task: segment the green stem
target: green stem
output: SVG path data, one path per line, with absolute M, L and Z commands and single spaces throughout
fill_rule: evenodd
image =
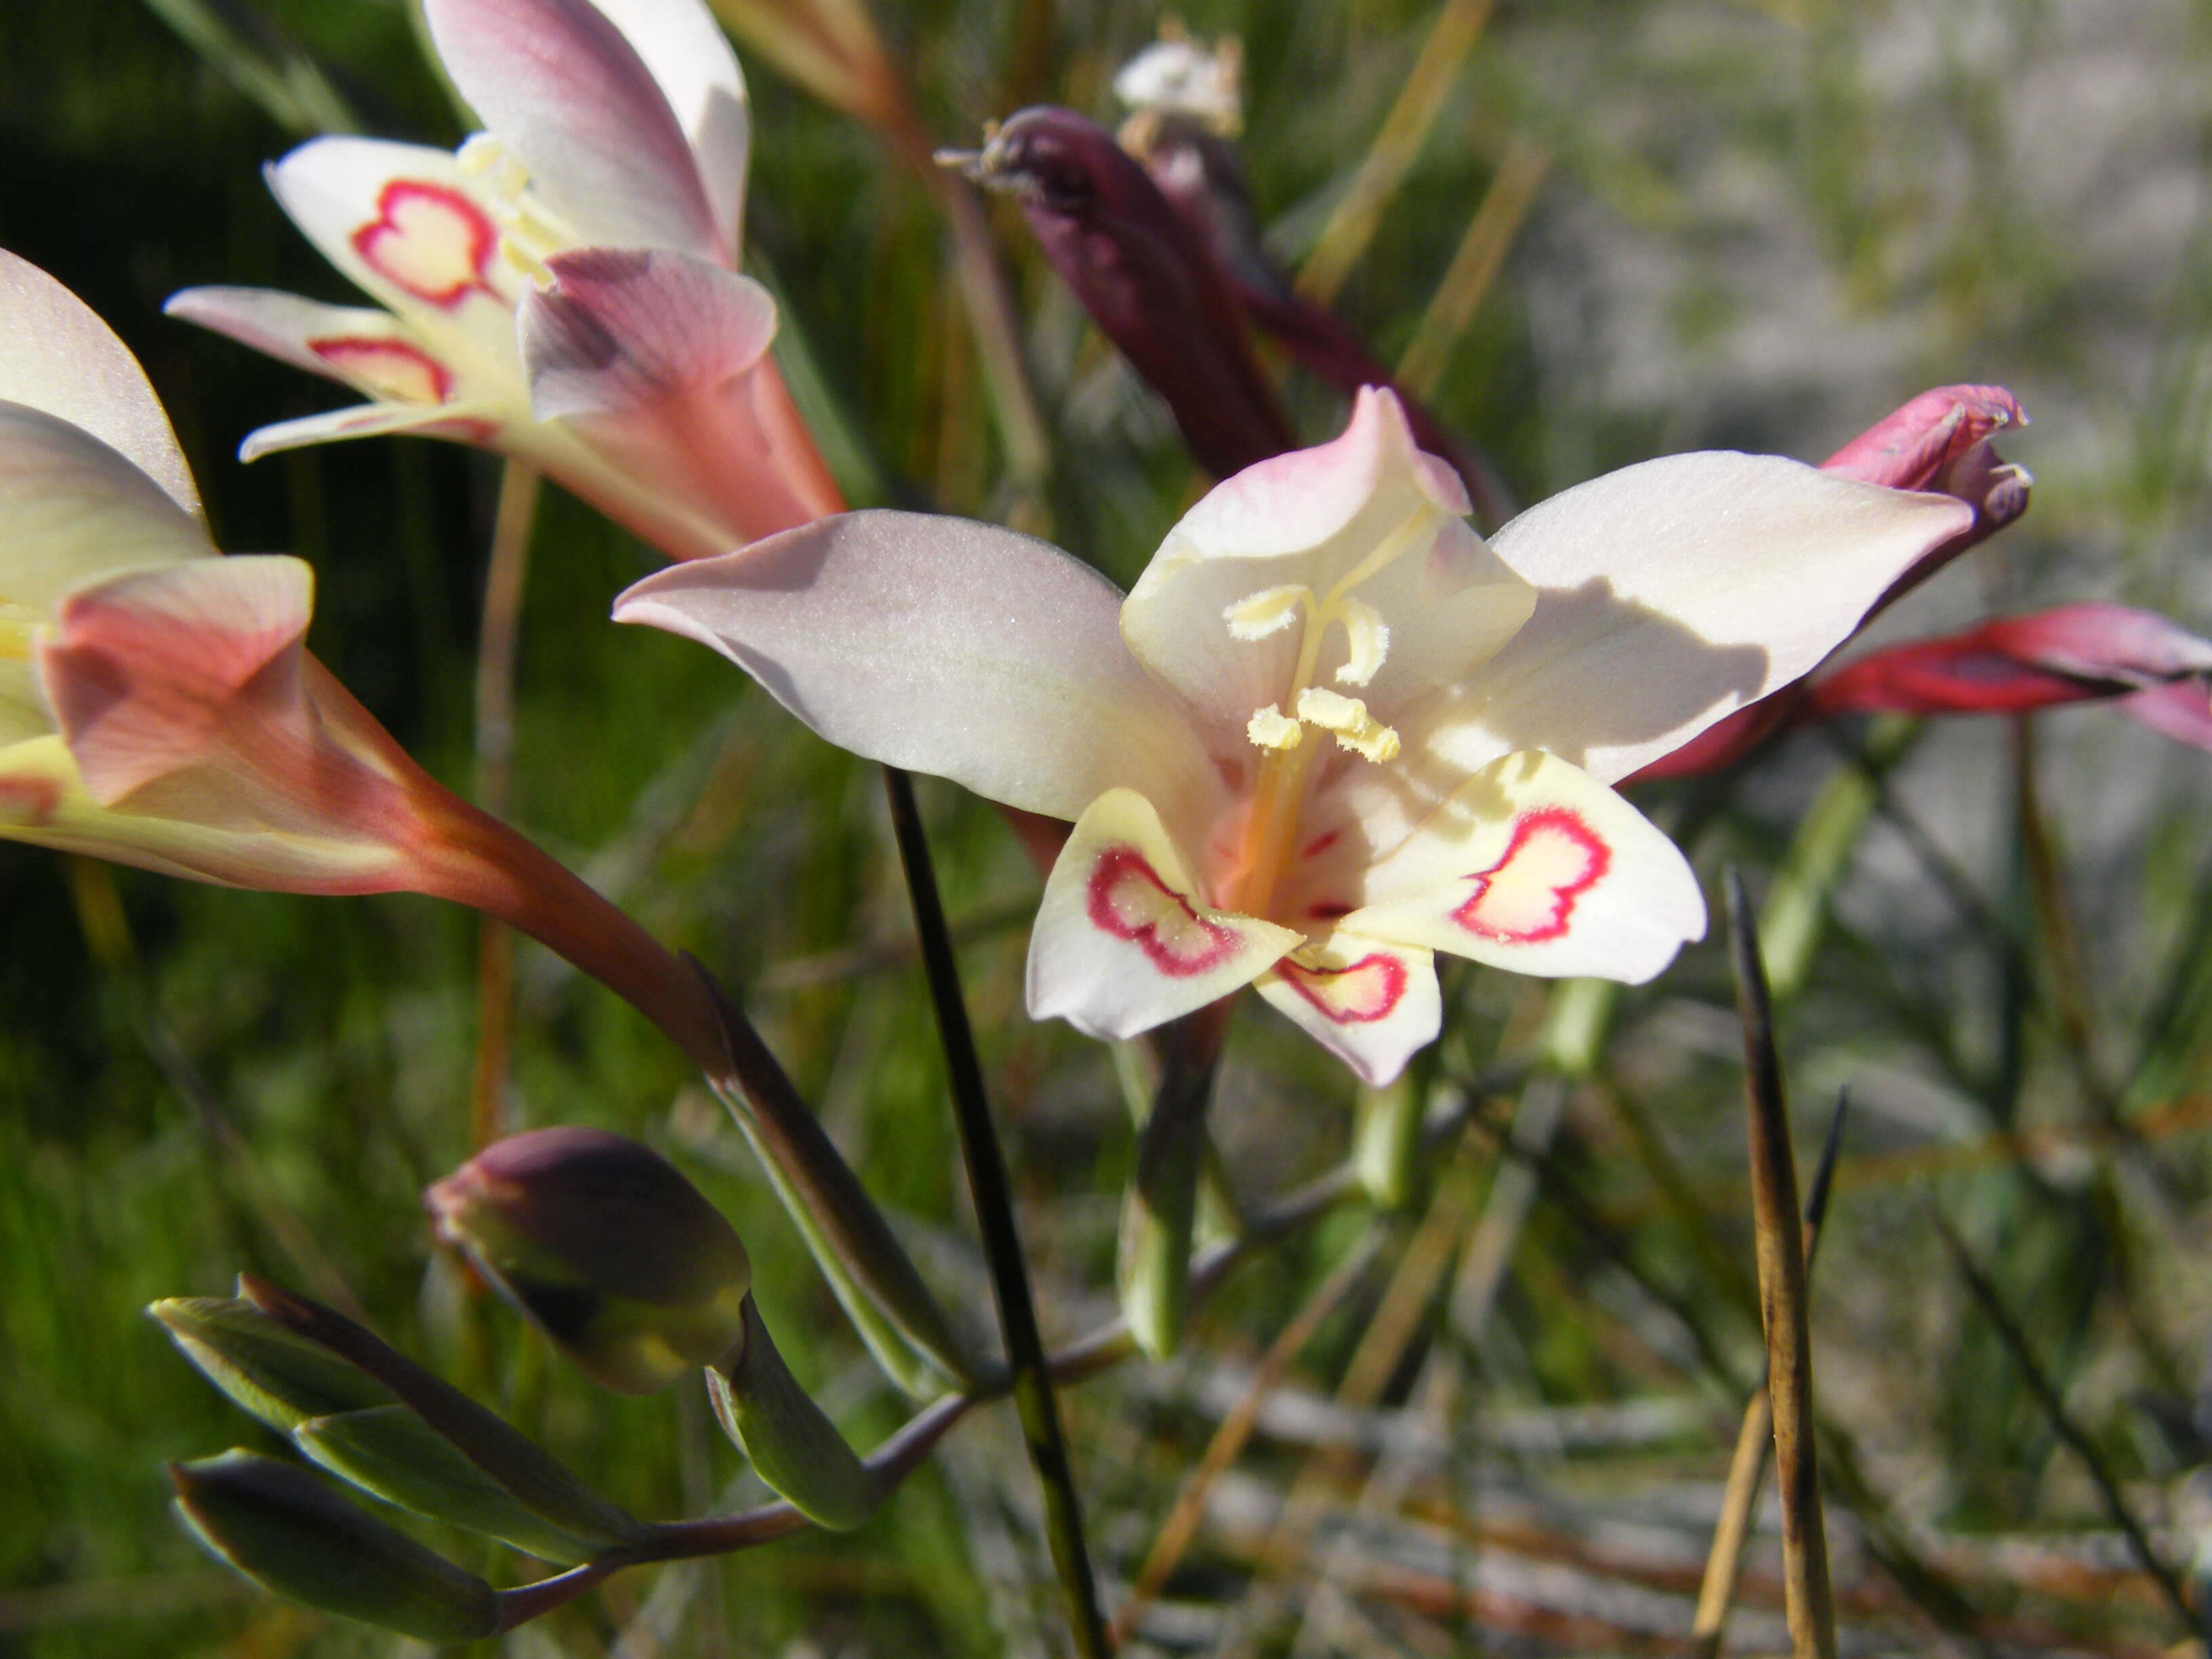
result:
M 1042 1487 L 1048 1540 L 1063 1593 L 1078 1652 L 1086 1659 L 1102 1659 L 1109 1650 L 1081 1518 L 1080 1504 L 1066 1450 L 1000 1149 L 960 984 L 957 967 L 910 777 L 895 768 L 883 769 L 893 825 L 909 893 L 948 1073 L 951 1098 L 1012 1375 L 1012 1390 L 1030 1457 Z

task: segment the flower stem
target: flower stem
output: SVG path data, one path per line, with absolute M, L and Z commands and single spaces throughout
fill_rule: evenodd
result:
M 530 543 L 539 493 L 539 475 L 523 463 L 509 460 L 503 469 L 483 594 L 475 690 L 476 803 L 488 813 L 503 819 L 510 811 L 520 622 Z M 471 1084 L 471 1146 L 481 1149 L 497 1137 L 507 1079 L 513 1035 L 514 940 L 505 924 L 486 917 L 480 923 L 477 1048 Z
M 894 830 L 905 874 L 947 1069 L 952 1103 L 1012 1374 L 1012 1389 L 1029 1451 L 1042 1488 L 1048 1544 L 1063 1592 L 1078 1653 L 1088 1659 L 1102 1659 L 1109 1650 L 1081 1519 L 1080 1504 L 1066 1450 L 1000 1149 L 960 984 L 957 967 L 910 777 L 895 768 L 883 769 Z

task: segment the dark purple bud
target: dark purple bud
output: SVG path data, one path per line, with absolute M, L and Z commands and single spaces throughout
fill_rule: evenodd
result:
M 750 1267 L 741 1240 L 717 1210 L 668 1161 L 640 1143 L 599 1130 L 567 1127 L 528 1133 L 496 1142 L 426 1192 L 443 1237 L 465 1250 L 493 1282 L 594 1381 L 623 1393 L 651 1393 L 722 1354 L 740 1334 Z
M 1047 257 L 1101 329 L 1170 409 L 1199 464 L 1220 478 L 1297 447 L 1297 438 L 1247 339 L 1244 318 L 1219 269 L 1189 223 L 1107 131 L 1066 110 L 1040 106 L 1020 111 L 993 131 L 980 155 L 939 158 L 960 165 L 978 184 L 1014 195 Z

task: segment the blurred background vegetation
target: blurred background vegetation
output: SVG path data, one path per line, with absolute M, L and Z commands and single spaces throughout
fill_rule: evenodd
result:
M 1720 445 L 1819 457 L 1928 385 L 2009 386 L 2036 417 L 2001 447 L 2038 476 L 2031 514 L 1884 619 L 1890 637 L 2010 608 L 2112 598 L 2211 628 L 2205 441 L 2212 421 L 2212 11 L 2189 0 L 1617 0 L 1486 8 L 1428 0 L 1231 0 L 1188 5 L 1197 33 L 1243 38 L 1255 190 L 1273 246 L 1294 264 L 1313 248 L 1441 15 L 1472 42 L 1336 304 L 1395 361 L 1426 326 L 1440 411 L 1530 500 L 1657 453 Z M 1807 971 L 1783 988 L 1802 1148 L 1842 1086 L 1856 1104 L 1814 1298 L 1834 1540 L 1854 1651 L 2163 1651 L 2181 1637 L 2004 1339 L 1944 1253 L 1931 1206 L 1953 1218 L 2102 1462 L 2177 1569 L 2212 1507 L 2195 1495 L 2212 1415 L 2197 1404 L 2210 1335 L 2203 1129 L 2212 1125 L 2212 763 L 2092 706 L 2032 720 L 1805 733 L 1737 779 L 1656 793 L 1708 874 L 1734 859 L 1768 898 L 1771 940 L 1793 904 Z M 164 1294 L 221 1294 L 238 1268 L 353 1302 L 404 1345 L 543 1436 L 623 1502 L 659 1515 L 736 1498 L 738 1464 L 696 1401 L 614 1400 L 551 1365 L 536 1341 L 435 1255 L 418 1189 L 468 1154 L 478 943 L 473 918 L 410 898 L 319 901 L 231 894 L 0 846 L 0 1655 L 389 1652 L 395 1641 L 258 1599 L 207 1561 L 166 1514 L 162 1460 L 202 1455 L 255 1432 L 196 1378 L 140 1313 Z M 1273 1653 L 1579 1652 L 1663 1648 L 1686 1626 L 1742 1391 L 1757 1376 L 1738 1079 L 1727 968 L 1711 943 L 1627 995 L 1589 1074 L 1534 1086 L 1483 1121 L 1546 1150 L 1500 1162 L 1493 1127 L 1438 1169 L 1431 1200 L 1373 1235 L 1376 1255 L 1261 1403 L 1257 1437 L 1223 1479 L 1146 1638 L 1166 1649 Z M 177 288 L 222 281 L 346 298 L 256 169 L 336 119 L 440 145 L 464 131 L 401 0 L 8 0 L 0 7 L 0 236 L 95 307 L 142 356 L 234 551 L 290 550 L 317 568 L 315 649 L 434 770 L 465 788 L 479 597 L 498 471 L 489 458 L 421 441 L 332 446 L 240 467 L 250 428 L 329 404 L 330 391 L 158 310 Z M 514 817 L 639 915 L 745 991 L 771 1038 L 927 1267 L 987 1328 L 988 1302 L 873 770 L 828 750 L 695 647 L 604 622 L 611 598 L 654 562 L 623 534 L 549 491 L 524 612 Z M 749 64 L 757 112 L 749 235 L 862 495 L 988 516 L 1005 503 L 984 387 L 932 198 L 866 130 Z M 853 1536 L 644 1573 L 509 1642 L 519 1654 L 990 1654 L 1052 1651 L 1054 1627 L 1030 1475 L 1004 1412 L 962 1430 L 885 1512 Z M 1105 1052 L 1020 1012 L 1024 925 L 1036 880 L 995 814 L 926 784 L 1053 1333 L 1071 1334 L 1109 1312 L 1129 1127 Z M 507 1121 L 594 1122 L 665 1146 L 750 1242 L 787 1353 L 866 1443 L 899 1420 L 718 1111 L 627 1008 L 537 953 L 522 956 Z M 1182 1358 L 1067 1396 L 1096 1547 L 1109 1584 L 1126 1584 L 1269 1342 L 1370 1224 L 1338 1217 L 1235 1282 Z M 1202 483 L 1170 422 L 1090 329 L 1008 211 L 994 211 L 1052 434 L 1055 538 L 1126 582 Z M 879 18 L 941 142 L 1028 101 L 1114 119 L 1112 70 L 1152 36 L 1151 8 L 925 0 Z M 1254 1003 L 1240 1014 L 1217 1124 L 1228 1171 L 1247 1195 L 1279 1191 L 1345 1147 L 1347 1077 Z M 1463 973 L 1437 1076 L 1537 1043 L 1553 992 L 1533 981 Z M 1445 283 L 1506 157 L 1537 187 L 1494 283 Z M 1778 1645 L 1771 1539 L 1753 1546 L 1736 1627 L 1744 1651 Z M 1302 428 L 1318 440 L 1342 418 L 1325 388 L 1288 377 Z M 272 83 L 205 30 L 266 23 Z

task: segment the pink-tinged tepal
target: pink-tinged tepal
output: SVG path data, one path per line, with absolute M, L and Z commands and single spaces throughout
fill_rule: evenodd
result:
M 1973 522 L 1960 501 L 1884 489 L 1780 459 L 1723 453 L 1669 457 L 1594 481 L 1530 510 L 1486 544 L 1469 528 L 1459 478 L 1415 446 L 1395 398 L 1368 390 L 1340 439 L 1265 461 L 1224 482 L 1184 515 L 1127 599 L 1069 555 L 1006 530 L 896 512 L 848 514 L 774 538 L 735 557 L 661 572 L 624 595 L 616 616 L 699 638 L 756 674 L 789 708 L 832 742 L 890 764 L 945 775 L 998 802 L 1073 824 L 1048 878 L 1030 943 L 1029 1007 L 1103 1037 L 1128 1037 L 1249 986 L 1371 1083 L 1388 1081 L 1440 1028 L 1437 951 L 1532 974 L 1647 980 L 1705 926 L 1698 885 L 1678 850 L 1607 785 L 1816 664 L 1904 570 Z
M 425 13 L 445 67 L 489 128 L 456 154 L 386 141 L 331 137 L 305 144 L 268 170 L 271 189 L 297 226 L 383 310 L 337 307 L 265 290 L 200 287 L 174 295 L 169 311 L 356 390 L 370 402 L 263 428 L 245 440 L 246 459 L 304 443 L 405 432 L 488 447 L 539 468 L 675 559 L 716 555 L 840 509 L 842 500 L 770 355 L 777 310 L 764 288 L 738 272 L 750 122 L 744 86 L 726 39 L 696 0 L 427 0 Z

